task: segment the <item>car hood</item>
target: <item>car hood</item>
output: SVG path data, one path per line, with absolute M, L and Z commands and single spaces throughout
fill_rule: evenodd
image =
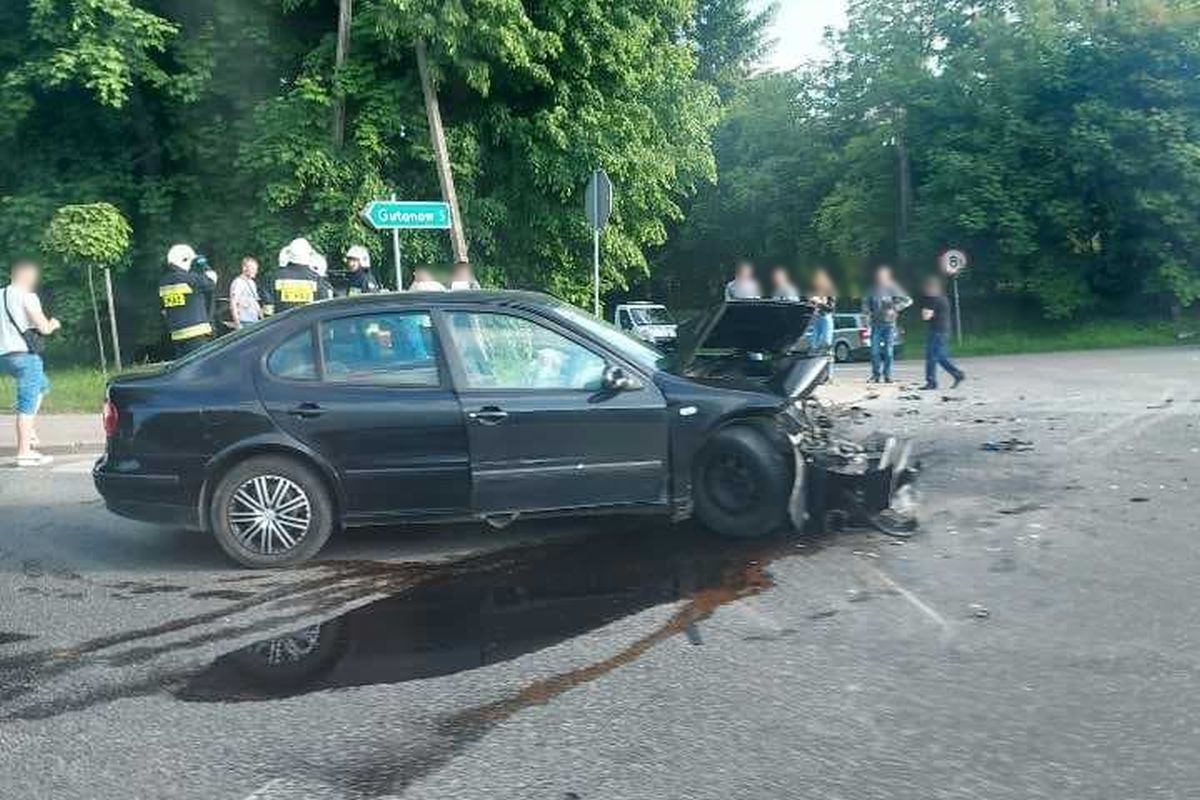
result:
M 815 309 L 810 303 L 780 300 L 763 299 L 759 300 L 730 300 L 723 302 L 697 317 L 679 326 L 673 366 L 675 372 L 709 383 L 754 383 L 757 390 L 765 389 L 784 397 L 794 398 L 808 395 L 819 383 L 829 362 L 826 356 L 804 356 L 796 354 L 815 314 Z
M 680 366 L 688 366 L 702 350 L 733 350 L 751 353 L 783 355 L 794 351 L 807 332 L 816 309 L 809 303 L 782 300 L 763 299 L 759 300 L 731 300 L 723 302 L 678 327 Z

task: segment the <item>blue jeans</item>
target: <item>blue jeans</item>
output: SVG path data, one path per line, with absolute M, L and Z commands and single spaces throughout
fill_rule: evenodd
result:
M 873 323 L 871 329 L 870 345 L 872 369 L 872 378 L 877 380 L 882 379 L 890 380 L 892 375 L 895 335 L 895 325 L 887 323 Z
M 45 375 L 43 361 L 40 355 L 25 353 L 11 353 L 0 356 L 0 373 L 15 378 L 17 386 L 15 409 L 19 415 L 30 416 L 36 414 L 42 396 L 48 392 L 50 384 Z
M 926 385 L 932 387 L 937 387 L 937 369 L 939 365 L 956 380 L 960 380 L 963 375 L 962 371 L 954 364 L 950 357 L 948 334 L 930 331 L 926 344 L 925 359 Z
M 814 319 L 808 335 L 810 351 L 817 353 L 827 354 L 832 347 L 834 336 L 834 324 L 832 314 L 818 313 Z M 831 379 L 833 375 L 833 363 L 831 358 L 827 377 Z

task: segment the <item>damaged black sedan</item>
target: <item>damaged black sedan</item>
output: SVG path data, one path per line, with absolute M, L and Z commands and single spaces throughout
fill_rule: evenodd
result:
M 813 316 L 807 304 L 765 300 L 727 302 L 681 331 L 679 349 L 666 356 L 567 304 L 541 294 L 498 291 L 360 296 L 303 307 L 218 341 L 154 374 L 119 378 L 109 386 L 104 416 L 108 443 L 93 475 L 110 510 L 132 518 L 208 529 L 233 559 L 252 568 L 293 564 L 312 558 L 339 527 L 411 521 L 482 519 L 500 528 L 520 516 L 608 512 L 657 512 L 680 520 L 692 514 L 721 534 L 744 537 L 882 511 L 909 472 L 904 448 L 891 441 L 863 447 L 831 436 L 828 420 L 814 420 L 805 399 L 824 376 L 828 359 L 794 354 Z

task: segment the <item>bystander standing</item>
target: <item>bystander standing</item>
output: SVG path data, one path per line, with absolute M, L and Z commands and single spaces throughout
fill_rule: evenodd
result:
M 872 371 L 870 382 L 892 383 L 892 377 L 896 328 L 900 313 L 912 305 L 912 300 L 896 283 L 890 266 L 880 266 L 875 273 L 873 286 L 864 302 L 864 311 L 869 317 L 871 328 L 870 342 Z
M 260 264 L 255 258 L 247 256 L 241 260 L 241 272 L 230 284 L 230 311 L 233 327 L 237 329 L 259 322 L 263 316 L 263 312 L 259 289 L 256 282 Z
M 921 307 L 922 318 L 928 325 L 925 355 L 925 381 L 924 390 L 934 390 L 938 388 L 937 369 L 940 365 L 953 379 L 953 387 L 959 386 L 966 376 L 950 358 L 951 307 L 940 278 L 932 276 L 925 281 Z
M 777 300 L 800 301 L 800 294 L 798 289 L 793 282 L 787 269 L 779 265 L 772 272 L 772 298 Z
M 754 265 L 742 260 L 736 267 L 734 277 L 725 287 L 725 300 L 752 299 L 759 299 L 762 295 L 760 287 L 755 275 Z
M 39 266 L 31 262 L 23 261 L 12 265 L 9 284 L 0 293 L 3 311 L 0 315 L 0 373 L 13 377 L 16 382 L 16 464 L 19 468 L 49 464 L 54 459 L 38 452 L 35 420 L 43 399 L 49 388 L 41 353 L 42 337 L 53 334 L 61 328 L 59 320 L 46 317 L 36 291 L 40 276 Z

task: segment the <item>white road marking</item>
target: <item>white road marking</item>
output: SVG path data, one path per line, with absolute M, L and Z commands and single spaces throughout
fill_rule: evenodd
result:
M 274 789 L 282 787 L 286 782 L 285 778 L 279 777 L 269 781 L 245 797 L 243 800 L 265 800 Z
M 944 634 L 949 634 L 953 627 L 951 623 L 931 606 L 925 602 L 914 593 L 899 584 L 874 564 L 865 563 L 866 567 L 871 571 L 890 589 L 896 592 L 929 619 L 942 628 Z

